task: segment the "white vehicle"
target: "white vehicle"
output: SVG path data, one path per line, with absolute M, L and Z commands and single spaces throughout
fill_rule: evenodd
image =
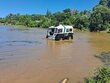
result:
M 64 26 L 60 24 L 57 26 L 53 26 L 49 27 L 48 31 L 47 29 L 47 34 L 46 38 L 53 39 L 57 41 L 59 40 L 72 39 L 73 39 L 73 27 L 71 26 L 66 25 L 68 26 Z

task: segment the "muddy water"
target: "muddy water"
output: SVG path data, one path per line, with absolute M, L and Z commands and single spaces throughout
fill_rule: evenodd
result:
M 92 36 L 90 41 L 94 47 L 96 47 L 99 53 L 102 52 L 106 51 L 104 52 L 109 51 L 110 51 L 110 34 L 100 33 L 93 33 L 91 34 Z
M 87 76 L 92 72 L 99 66 L 103 64 L 100 61 L 94 57 L 94 55 L 103 51 L 110 51 L 110 36 L 109 34 L 97 33 L 82 33 L 76 32 L 74 36 L 74 40 L 70 41 L 63 41 L 57 42 L 50 40 L 45 39 L 46 30 L 40 29 L 21 30 L 15 29 L 19 27 L 14 27 L 0 26 L 0 83 L 59 83 L 62 79 L 66 78 L 70 78 L 69 79 L 68 83 L 83 83 L 83 78 Z M 14 30 L 11 28 L 15 28 Z

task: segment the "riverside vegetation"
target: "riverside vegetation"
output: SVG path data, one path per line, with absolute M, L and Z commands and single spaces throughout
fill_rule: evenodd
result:
M 21 25 L 29 27 L 36 27 L 43 28 L 47 28 L 52 25 L 53 25 L 57 22 L 60 22 L 65 25 L 71 25 L 80 30 L 81 30 L 85 31 L 83 30 L 98 31 L 106 31 L 110 32 L 110 0 L 100 0 L 99 4 L 94 7 L 93 7 L 92 11 L 88 10 L 86 10 L 79 12 L 78 10 L 74 10 L 68 9 L 63 10 L 63 12 L 57 12 L 52 14 L 51 11 L 47 10 L 47 13 L 45 15 L 37 14 L 27 15 L 29 14 L 25 15 L 20 15 L 19 13 L 17 14 L 13 14 L 11 13 L 4 18 L 0 18 L 0 23 L 3 24 L 8 25 L 6 24 L 11 25 Z
M 104 61 L 105 65 L 105 66 L 98 69 L 97 72 L 96 71 L 93 77 L 89 77 L 85 79 L 85 83 L 110 83 L 110 52 L 104 52 L 99 55 L 95 57 L 99 58 L 103 63 Z

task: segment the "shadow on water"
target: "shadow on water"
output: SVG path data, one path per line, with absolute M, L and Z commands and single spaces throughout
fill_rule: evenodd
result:
M 22 31 L 31 30 L 28 28 L 21 28 L 17 27 L 13 27 L 6 30 L 13 31 Z
M 7 43 L 9 45 L 24 45 L 22 44 L 27 45 L 34 45 L 41 44 L 41 42 L 37 41 L 6 41 L 3 43 Z
M 0 42 L 1 43 L 2 43 L 0 46 L 0 48 L 4 48 L 10 46 L 8 47 L 13 46 L 37 46 L 42 45 L 42 43 L 38 41 L 2 41 L 4 42 Z

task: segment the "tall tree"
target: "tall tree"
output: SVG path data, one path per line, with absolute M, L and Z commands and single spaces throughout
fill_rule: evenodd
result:
M 52 14 L 50 13 L 52 12 L 47 9 L 46 16 L 49 18 L 51 18 Z
M 107 6 L 110 7 L 110 0 L 108 0 Z
M 90 21 L 90 27 L 91 31 L 95 31 L 100 30 L 98 31 L 107 30 L 105 29 L 110 28 L 109 24 L 110 20 L 110 9 L 108 7 L 101 5 L 97 5 L 99 6 L 95 6 L 93 9 L 93 13 L 91 14 Z
M 99 5 L 102 5 L 106 6 L 108 1 L 109 0 L 100 0 Z

